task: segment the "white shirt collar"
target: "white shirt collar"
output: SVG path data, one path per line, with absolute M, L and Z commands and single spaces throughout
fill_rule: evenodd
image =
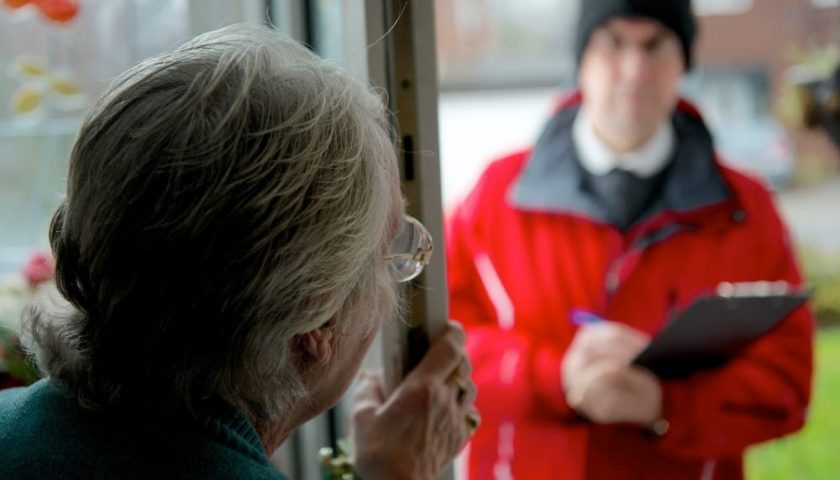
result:
M 676 142 L 674 128 L 670 121 L 665 121 L 654 136 L 639 148 L 631 152 L 620 154 L 616 153 L 597 136 L 584 108 L 581 107 L 575 119 L 572 132 L 574 143 L 578 153 L 580 162 L 584 169 L 593 175 L 603 175 L 615 168 L 626 170 L 642 178 L 649 178 L 660 172 L 667 164 Z

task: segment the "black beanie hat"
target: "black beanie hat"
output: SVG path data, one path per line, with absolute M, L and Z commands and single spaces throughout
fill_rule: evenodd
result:
M 646 17 L 657 21 L 673 31 L 679 39 L 682 45 L 686 68 L 690 70 L 692 62 L 692 47 L 697 28 L 695 18 L 691 6 L 691 0 L 581 0 L 581 8 L 576 41 L 576 59 L 579 66 L 585 48 L 593 31 L 615 16 L 623 16 Z

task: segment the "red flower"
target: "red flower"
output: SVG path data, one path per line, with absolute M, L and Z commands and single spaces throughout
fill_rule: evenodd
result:
M 22 271 L 22 274 L 30 286 L 34 287 L 41 283 L 49 280 L 53 277 L 55 270 L 55 262 L 51 255 L 47 253 L 39 252 L 31 255 L 27 264 Z

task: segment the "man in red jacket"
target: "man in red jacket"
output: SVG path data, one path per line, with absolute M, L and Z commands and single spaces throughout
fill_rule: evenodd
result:
M 468 197 L 449 218 L 447 235 L 451 316 L 465 324 L 483 422 L 470 447 L 469 472 L 473 479 L 742 479 L 742 454 L 747 446 L 795 431 L 803 425 L 810 396 L 813 320 L 808 308 L 800 308 L 721 367 L 668 381 L 630 363 L 674 312 L 686 307 L 699 295 L 713 292 L 721 282 L 786 281 L 798 287 L 801 281 L 786 231 L 766 190 L 758 182 L 719 163 L 709 133 L 696 109 L 678 97 L 679 80 L 690 65 L 696 23 L 688 0 L 605 0 L 583 2 L 578 41 L 580 91 L 565 99 L 533 147 L 492 162 Z M 579 327 L 570 320 L 576 310 L 586 310 L 608 320 Z

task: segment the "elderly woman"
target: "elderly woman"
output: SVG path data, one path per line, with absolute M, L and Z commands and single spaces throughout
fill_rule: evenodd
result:
M 143 62 L 122 75 L 88 113 L 72 152 L 66 198 L 53 217 L 50 233 L 62 301 L 30 307 L 25 319 L 26 342 L 46 377 L 32 387 L 0 392 L 0 478 L 283 479 L 267 460 L 296 427 L 336 403 L 351 382 L 379 326 L 398 317 L 399 299 L 397 284 L 419 273 L 428 235 L 418 222 L 404 215 L 394 151 L 379 97 L 292 41 L 258 26 L 233 26 L 197 38 L 174 51 Z M 358 475 L 365 479 L 435 479 L 469 438 L 474 389 L 469 377 L 462 330 L 451 324 L 419 365 L 388 398 L 375 375 L 362 375 L 352 418 Z

